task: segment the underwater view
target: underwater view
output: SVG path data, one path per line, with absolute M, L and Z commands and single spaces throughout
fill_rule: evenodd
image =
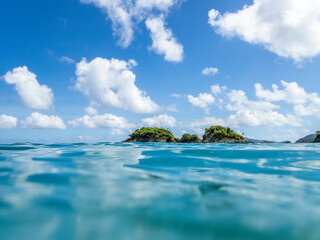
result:
M 226 144 L 115 143 L 100 143 L 96 144 L 22 144 L 0 145 L 0 239 L 184 239 L 320 239 L 320 149 L 318 144 Z

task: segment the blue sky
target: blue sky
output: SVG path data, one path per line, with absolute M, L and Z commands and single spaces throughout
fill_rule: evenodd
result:
M 142 126 L 153 126 L 170 128 L 178 138 L 185 132 L 196 133 L 201 136 L 205 128 L 211 125 L 222 125 L 229 126 L 249 137 L 274 140 L 293 140 L 320 129 L 319 65 L 320 39 L 320 0 L 308 0 L 306 4 L 296 0 L 258 0 L 254 1 L 208 0 L 197 1 L 191 0 L 66 0 L 47 1 L 33 0 L 13 0 L 5 2 L 0 10 L 0 143 L 25 141 L 38 142 L 78 142 L 117 141 L 125 139 L 131 131 Z

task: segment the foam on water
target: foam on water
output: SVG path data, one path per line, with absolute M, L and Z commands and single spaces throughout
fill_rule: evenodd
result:
M 0 239 L 158 239 L 320 239 L 320 144 L 224 144 L 100 143 L 98 144 L 28 144 L 0 145 Z

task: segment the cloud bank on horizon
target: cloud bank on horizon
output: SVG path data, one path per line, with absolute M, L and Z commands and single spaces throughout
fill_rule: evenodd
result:
M 300 86 L 295 82 L 286 82 L 282 80 L 281 83 L 283 89 L 279 89 L 278 85 L 274 84 L 272 86 L 273 91 L 264 88 L 260 83 L 254 84 L 257 100 L 250 100 L 243 90 L 230 89 L 225 86 L 213 85 L 211 88 L 212 94 L 217 98 L 220 105 L 228 111 L 235 112 L 225 119 L 214 117 L 205 117 L 202 119 L 193 121 L 189 126 L 195 131 L 202 132 L 204 127 L 212 125 L 220 125 L 234 127 L 270 127 L 285 126 L 283 125 L 299 127 L 304 123 L 303 117 L 310 116 L 315 116 L 320 120 L 320 96 L 316 93 L 308 93 Z M 291 112 L 286 114 L 280 113 L 281 106 L 273 103 L 273 102 L 284 103 L 292 107 Z M 202 108 L 205 106 L 196 105 L 191 102 L 191 105 Z M 203 96 L 211 93 L 200 93 L 199 96 Z

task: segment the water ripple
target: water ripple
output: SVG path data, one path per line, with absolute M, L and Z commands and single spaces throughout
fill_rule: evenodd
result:
M 320 150 L 318 144 L 180 144 L 148 143 L 44 144 L 19 143 L 10 145 L 0 145 L 0 239 L 17 239 L 23 237 L 27 239 L 192 239 L 320 239 Z

